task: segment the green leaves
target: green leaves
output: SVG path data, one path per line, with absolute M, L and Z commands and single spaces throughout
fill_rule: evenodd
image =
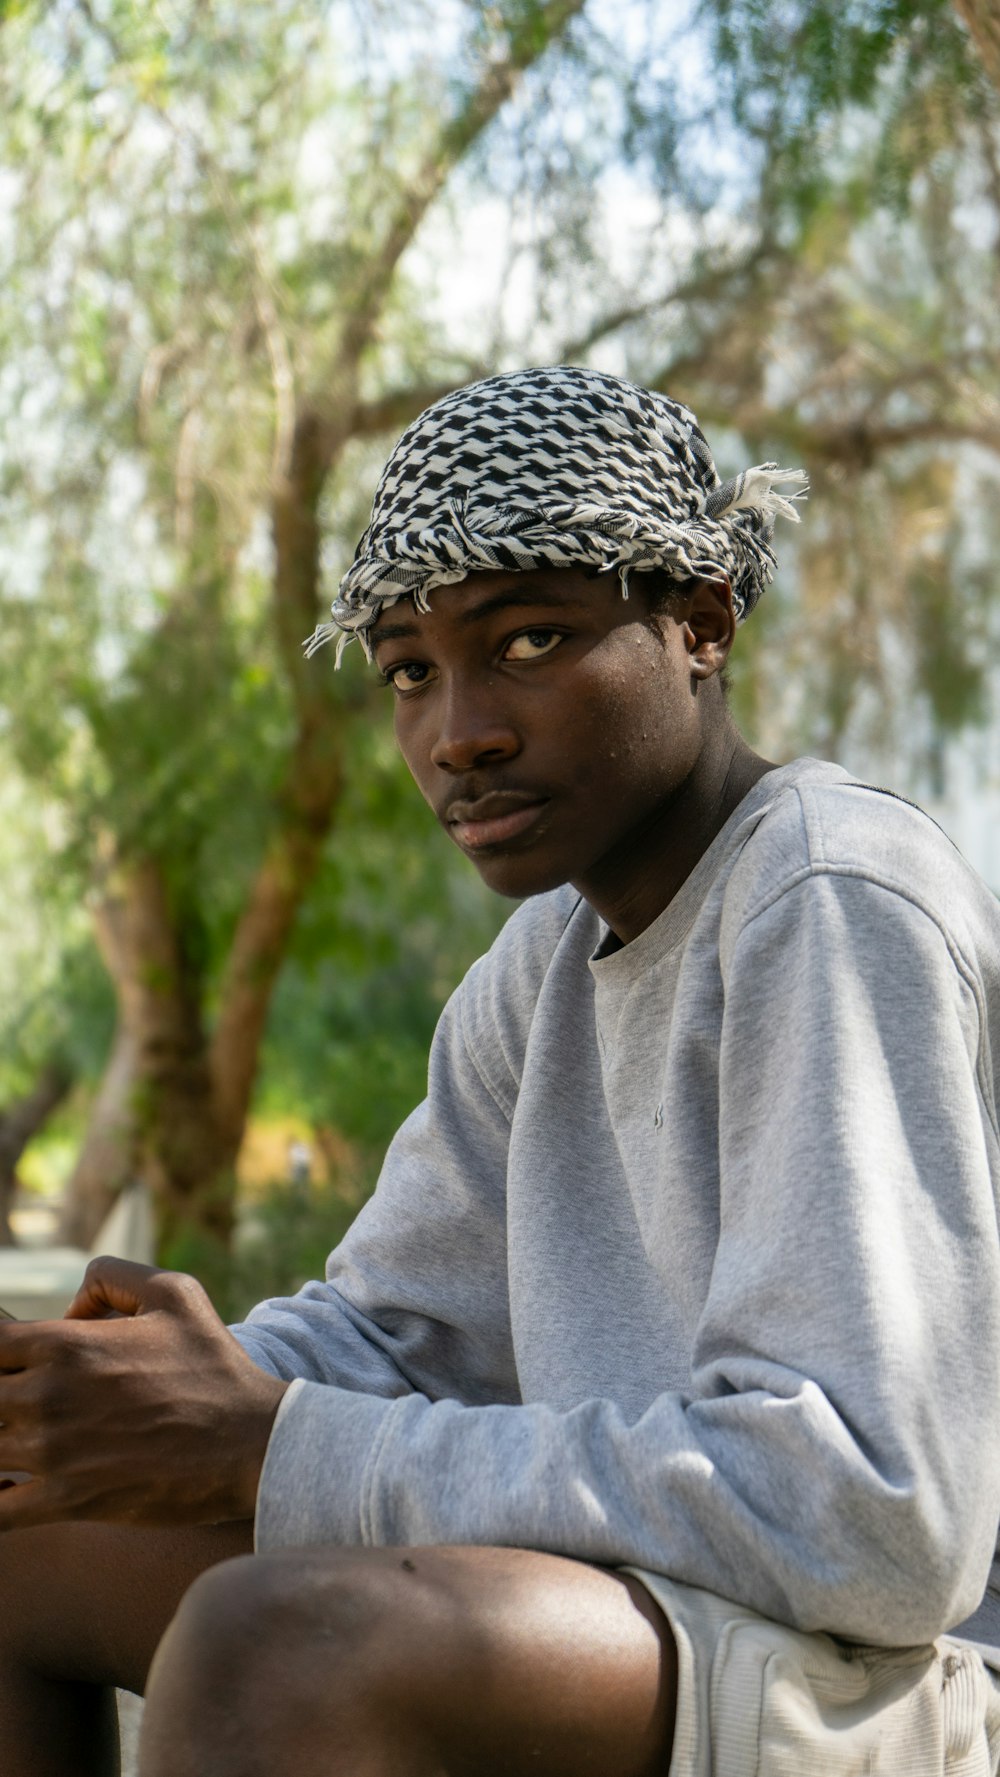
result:
M 850 0 L 844 5 L 827 0 L 786 0 L 776 7 L 759 0 L 702 0 L 700 14 L 711 34 L 725 98 L 740 128 L 758 144 L 766 160 L 761 169 L 773 202 L 791 212 L 801 225 L 842 185 L 849 135 L 874 145 L 873 183 L 869 187 L 869 205 L 882 200 L 903 208 L 911 179 L 927 161 L 929 130 L 952 140 L 972 111 L 981 109 L 989 85 L 948 0 Z
M 0 19 L 0 743 L 12 774 L 45 814 L 30 893 L 51 904 L 67 957 L 85 946 L 84 898 L 120 857 L 155 856 L 165 874 L 212 1027 L 230 948 L 263 856 L 294 801 L 288 776 L 335 757 L 347 786 L 271 1009 L 261 1102 L 301 1107 L 374 1149 L 420 1091 L 427 1039 L 442 996 L 503 917 L 424 813 L 393 754 L 388 710 L 355 654 L 335 679 L 329 653 L 302 668 L 297 646 L 324 608 L 360 530 L 385 449 L 431 391 L 505 364 L 583 358 L 690 400 L 710 432 L 723 474 L 765 457 L 807 464 L 814 484 L 801 533 L 781 538 L 785 573 L 742 638 L 735 697 L 756 741 L 776 753 L 898 738 L 907 725 L 950 734 L 984 715 L 996 602 L 984 561 L 994 547 L 998 329 L 998 106 L 947 0 L 703 0 L 696 8 L 511 0 L 489 7 L 406 0 L 389 9 L 302 0 L 91 1 L 86 5 L 5 4 Z M 72 971 L 25 960 L 24 980 L 98 1004 Z M 109 998 L 84 1023 L 106 1031 Z M 975 519 L 963 487 L 982 477 Z

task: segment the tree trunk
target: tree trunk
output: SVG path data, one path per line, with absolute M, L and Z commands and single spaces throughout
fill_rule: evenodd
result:
M 994 87 L 1000 92 L 1000 17 L 995 0 L 954 0 L 956 10 L 968 30 L 983 68 Z
M 295 424 L 288 469 L 274 493 L 275 604 L 279 643 L 293 691 L 297 729 L 269 840 L 237 925 L 224 972 L 214 1037 L 209 1044 L 203 1016 L 203 984 L 186 955 L 183 919 L 170 902 L 163 871 L 154 858 L 133 859 L 120 867 L 115 883 L 94 912 L 98 941 L 118 998 L 118 1035 L 70 1187 L 61 1234 L 74 1244 L 89 1246 L 123 1185 L 138 1175 L 148 1182 L 155 1202 L 161 1250 L 188 1228 L 227 1245 L 232 1228 L 235 1162 L 246 1124 L 268 1010 L 299 907 L 318 866 L 341 790 L 344 717 L 332 690 L 329 657 L 305 662 L 301 645 L 317 621 L 319 569 L 318 503 L 336 446 L 329 428 L 307 411 Z
M 147 1180 L 153 1195 L 163 1242 L 182 1225 L 192 1223 L 225 1243 L 232 1226 L 232 1190 L 216 1191 L 220 1149 L 201 1011 L 201 985 L 185 951 L 183 926 L 171 904 L 162 870 L 156 859 L 143 858 L 120 868 L 113 889 L 94 911 L 98 941 L 117 992 L 119 1015 L 117 1036 L 85 1142 L 70 1186 L 61 1235 L 70 1242 L 88 1247 L 121 1188 L 135 1176 Z
M 17 1183 L 16 1168 L 27 1144 L 41 1129 L 53 1111 L 66 1096 L 72 1082 L 70 1071 L 64 1064 L 52 1060 L 42 1068 L 31 1090 L 0 1114 L 0 1246 L 12 1246 L 17 1244 L 10 1223 L 9 1214 Z
M 88 1249 L 120 1191 L 138 1174 L 138 1163 L 135 1106 L 137 1087 L 136 1049 L 130 1031 L 120 1022 L 68 1187 L 57 1237 L 60 1243 Z
M 224 975 L 219 1014 L 211 1047 L 211 1074 L 221 1142 L 221 1163 L 231 1169 L 241 1142 L 255 1082 L 261 1041 L 273 992 L 298 910 L 317 870 L 341 794 L 345 712 L 334 696 L 329 658 L 304 659 L 303 643 L 317 622 L 320 553 L 319 500 L 333 460 L 343 445 L 317 416 L 307 410 L 298 416 L 293 433 L 288 471 L 275 490 L 271 509 L 275 550 L 275 616 L 279 646 L 297 711 L 297 731 L 277 805 L 277 820 L 233 939 Z
M 343 715 L 332 693 L 329 658 L 304 662 L 301 644 L 317 621 L 319 568 L 318 502 L 331 459 L 331 433 L 309 412 L 296 423 L 288 470 L 274 496 L 275 588 L 279 640 L 296 701 L 297 731 L 269 842 L 239 919 L 225 968 L 215 1032 L 209 1045 L 203 1018 L 201 982 L 185 954 L 183 922 L 170 902 L 162 869 L 152 857 L 128 862 L 94 914 L 103 959 L 115 984 L 119 1013 L 118 1036 L 70 1188 L 61 1232 L 66 1239 L 88 1247 L 121 1188 L 136 1175 L 148 1181 L 156 1206 L 160 1248 L 166 1248 L 186 1228 L 227 1244 L 233 1221 L 234 1169 L 248 1114 L 267 1014 L 298 910 L 318 866 L 342 786 Z

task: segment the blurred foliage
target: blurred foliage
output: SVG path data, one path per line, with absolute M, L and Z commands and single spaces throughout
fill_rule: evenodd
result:
M 511 905 L 486 890 L 415 792 L 392 739 L 387 694 L 379 689 L 375 721 L 355 726 L 350 738 L 344 799 L 339 810 L 336 843 L 328 848 L 319 877 L 301 913 L 275 999 L 265 1042 L 259 1106 L 263 1113 L 293 1105 L 316 1124 L 331 1123 L 364 1153 L 377 1153 L 425 1091 L 428 1047 L 442 1002 L 509 915 Z M 344 667 L 360 676 L 366 671 L 358 650 Z
M 149 925 L 147 958 L 109 954 L 121 1012 L 175 991 L 163 958 L 180 957 L 179 1018 L 201 1069 L 238 934 L 279 834 L 330 820 L 330 792 L 320 810 L 295 808 L 299 755 L 325 723 L 327 750 L 353 749 L 348 768 L 362 770 L 384 702 L 356 666 L 334 681 L 330 656 L 305 667 L 300 644 L 322 608 L 311 565 L 291 542 L 282 561 L 275 512 L 289 489 L 298 524 L 322 494 L 324 531 L 341 559 L 363 519 L 357 464 L 370 482 L 386 426 L 365 410 L 389 389 L 455 383 L 478 367 L 424 321 L 395 265 L 427 206 L 530 65 L 579 9 L 574 0 L 438 10 L 434 41 L 421 0 L 396 8 L 391 27 L 346 3 L 155 8 L 62 2 L 7 17 L 0 77 L 0 263 L 4 276 L 0 387 L 0 663 L 7 756 L 55 821 L 52 863 L 65 901 L 111 903 L 126 937 Z M 426 868 L 405 860 L 413 820 L 396 765 L 382 767 L 353 798 L 349 864 L 334 840 L 275 1015 L 263 1094 L 303 1097 L 371 1145 L 419 1095 L 425 1040 L 441 995 L 499 920 L 478 886 L 454 890 L 455 864 L 434 836 Z M 122 867 L 151 860 L 165 888 L 169 932 L 151 900 L 121 899 Z M 94 1075 L 107 1049 L 110 995 L 103 993 L 99 1025 L 74 998 L 73 1027 Z M 111 1110 L 148 1121 L 158 1080 L 141 1075 Z M 433 902 L 452 912 L 448 949 L 428 913 Z M 158 1050 L 147 1022 L 133 1046 L 139 1061 Z M 315 1049 L 334 1035 L 337 1063 L 331 1076 Z M 25 1055 L 23 1019 L 4 1031 L 11 1050 Z M 316 470 L 302 466 L 300 443 L 316 438 Z M 58 972 L 68 986 L 70 947 L 65 924 Z M 389 825 L 366 850 L 366 821 Z M 353 437 L 347 474 L 330 475 Z M 378 848 L 394 867 L 376 881 Z M 317 999 L 303 1018 L 307 979 Z
M 991 86 L 950 0 L 779 0 L 702 0 L 701 14 L 711 34 L 721 96 L 747 142 L 756 145 L 775 200 L 801 220 L 835 195 L 847 198 L 857 220 L 879 203 L 904 212 L 909 206 L 912 180 L 938 151 L 946 134 L 954 138 L 970 119 L 982 120 L 993 110 Z M 875 150 L 866 179 L 843 181 L 847 119 L 874 139 Z
M 327 1256 L 343 1236 L 376 1177 L 373 1169 L 349 1186 L 300 1187 L 278 1182 L 254 1204 L 230 1253 L 226 1254 L 192 1229 L 175 1241 L 162 1257 L 166 1267 L 199 1276 L 222 1319 L 231 1324 L 244 1319 L 254 1304 L 293 1293 L 309 1280 L 323 1277 Z
M 8 1 L 0 10 L 0 761 L 11 789 L 2 806 L 0 1091 L 16 1091 L 55 1046 L 94 1081 L 114 1028 L 114 995 L 94 950 L 87 910 L 124 856 L 157 858 L 208 1025 L 217 1012 L 233 936 L 281 810 L 303 682 L 276 600 L 272 510 L 304 414 L 334 446 L 317 506 L 328 595 L 365 520 L 371 489 L 392 435 L 437 391 L 493 368 L 569 358 L 622 372 L 690 401 L 711 436 L 722 473 L 769 458 L 808 466 L 814 486 L 802 533 L 782 534 L 783 575 L 743 633 L 734 666 L 736 711 L 761 750 L 887 759 L 917 790 L 938 772 L 946 739 L 992 716 L 1000 536 L 1000 103 L 946 0 L 700 0 L 689 8 L 589 0 L 581 12 L 519 0 L 497 7 L 414 0 L 393 7 L 281 0 L 140 6 L 133 0 Z M 310 669 L 342 751 L 345 787 L 319 869 L 300 910 L 269 1015 L 256 1102 L 336 1126 L 357 1146 L 363 1172 L 419 1093 L 439 1003 L 504 916 L 418 803 L 392 750 L 385 702 L 353 650 L 336 682 L 323 655 Z M 489 112 L 490 71 L 511 73 Z
M 4 755 L 0 743 L 0 954 L 0 1106 L 28 1091 L 41 1068 L 54 1060 L 75 1076 L 92 1074 L 109 1041 L 113 1020 L 113 994 L 93 944 L 86 914 L 60 866 L 60 828 L 49 802 L 31 791 Z

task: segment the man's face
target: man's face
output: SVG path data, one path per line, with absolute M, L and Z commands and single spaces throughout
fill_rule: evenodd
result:
M 575 568 L 518 573 L 482 572 L 432 592 L 426 614 L 402 599 L 383 613 L 371 634 L 378 669 L 394 688 L 396 736 L 409 770 L 437 817 L 492 889 L 515 898 L 535 894 L 569 882 L 598 904 L 642 866 L 644 834 L 661 827 L 664 811 L 694 768 L 702 745 L 702 700 L 694 696 L 695 679 L 711 676 L 697 667 L 697 639 L 680 612 L 650 622 L 641 576 L 633 575 L 630 599 L 624 599 L 616 572 L 592 577 Z

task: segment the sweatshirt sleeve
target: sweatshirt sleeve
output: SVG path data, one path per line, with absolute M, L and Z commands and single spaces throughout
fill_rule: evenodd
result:
M 744 924 L 726 955 L 719 1096 L 721 1202 L 718 1249 L 696 1343 L 690 1389 L 663 1393 L 632 1423 L 612 1400 L 592 1399 L 562 1413 L 541 1404 L 471 1404 L 418 1389 L 391 1400 L 304 1381 L 275 1424 L 257 1499 L 257 1544 L 509 1544 L 660 1571 L 806 1629 L 822 1628 L 877 1644 L 925 1641 L 976 1607 L 990 1566 L 1000 1508 L 1000 1292 L 996 1218 L 997 1136 L 980 1088 L 981 1040 L 976 978 L 936 920 L 904 896 L 858 874 L 813 873 L 790 884 Z

